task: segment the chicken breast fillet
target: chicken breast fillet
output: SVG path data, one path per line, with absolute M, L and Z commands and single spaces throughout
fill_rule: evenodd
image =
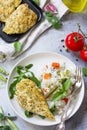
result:
M 10 18 L 9 17 L 15 9 L 15 8 L 19 6 L 19 4 L 23 1 L 21 0 L 0 0 L 0 21 L 4 22 L 8 19 L 6 18 Z
M 10 35 L 11 34 L 20 34 L 25 32 L 35 24 L 37 20 L 37 16 L 36 13 L 35 13 L 30 9 L 28 8 L 28 4 L 23 4 L 19 5 L 19 6 L 10 16 L 7 20 L 5 24 L 5 27 L 3 29 L 4 32 Z
M 29 79 L 22 79 L 18 84 L 17 82 L 16 89 L 16 93 L 17 99 L 21 107 L 28 111 L 36 114 L 39 115 L 43 116 L 52 120 L 54 120 L 54 116 L 53 115 L 50 111 L 47 103 L 42 93 L 41 89 L 40 89 L 36 86 L 34 82 Z

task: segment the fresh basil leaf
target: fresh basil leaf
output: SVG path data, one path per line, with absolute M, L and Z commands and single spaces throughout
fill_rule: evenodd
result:
M 33 113 L 26 110 L 25 109 L 25 113 L 26 117 L 30 118 L 31 117 L 33 116 Z
M 54 15 L 50 12 L 48 11 L 44 14 L 47 14 L 45 16 L 49 23 L 50 22 L 52 21 L 52 17 Z
M 57 16 L 53 16 L 52 18 L 52 22 L 51 22 L 53 27 L 56 29 L 57 29 L 61 28 L 61 24 L 62 25 L 59 20 Z
M 64 91 L 66 91 L 70 88 L 71 84 L 71 83 L 70 79 L 67 79 L 63 84 L 62 88 L 63 88 Z
M 14 43 L 14 47 L 16 51 L 16 52 L 20 52 L 22 47 L 21 43 L 17 41 Z
M 52 17 L 50 17 L 46 16 L 46 19 L 49 20 L 47 21 L 51 23 Z
M 32 0 L 38 5 L 40 5 L 40 1 L 38 0 Z
M 86 77 L 87 77 L 87 68 L 82 68 L 83 75 Z
M 57 16 L 52 14 L 52 12 L 48 11 L 46 13 L 45 11 L 45 16 L 48 21 L 49 22 L 50 22 L 55 29 L 57 29 L 61 28 L 62 25 L 58 17 Z
M 51 17 L 53 16 L 52 12 L 48 11 L 45 12 L 46 16 Z

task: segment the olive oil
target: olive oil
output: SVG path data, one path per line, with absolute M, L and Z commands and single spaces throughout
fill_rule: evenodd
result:
M 68 7 L 70 11 L 75 12 L 79 12 L 83 11 L 84 8 L 87 2 L 87 0 L 62 0 L 64 4 Z

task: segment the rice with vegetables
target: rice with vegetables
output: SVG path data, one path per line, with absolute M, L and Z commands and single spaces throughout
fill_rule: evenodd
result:
M 45 66 L 42 71 L 40 77 L 41 84 L 41 88 L 44 94 L 45 98 L 46 98 L 49 105 L 50 109 L 51 110 L 55 113 L 58 112 L 56 113 L 61 114 L 63 112 L 65 104 L 66 105 L 68 101 L 68 99 L 69 97 L 72 92 L 74 83 L 75 83 L 75 79 L 74 74 L 70 71 L 72 70 L 67 69 L 64 63 L 62 66 L 60 63 L 54 62 L 49 65 L 45 65 Z

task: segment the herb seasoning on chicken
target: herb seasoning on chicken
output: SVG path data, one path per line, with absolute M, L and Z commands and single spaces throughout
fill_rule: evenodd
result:
M 9 18 L 9 17 L 16 8 L 17 6 L 18 8 L 19 4 L 23 1 L 21 0 L 0 0 L 0 21 L 2 22 L 6 22 L 7 18 Z
M 37 16 L 30 8 L 29 10 L 28 4 L 23 4 L 19 5 L 19 6 L 10 16 L 7 20 L 5 24 L 5 28 L 4 26 L 3 30 L 5 33 L 10 35 L 11 34 L 20 34 L 25 32 L 35 24 L 37 20 Z
M 38 88 L 34 82 L 29 79 L 22 79 L 18 84 L 17 82 L 16 89 L 16 93 L 17 99 L 21 107 L 28 111 L 36 114 L 39 115 L 43 116 L 52 120 L 54 120 L 54 117 L 50 111 L 47 103 L 40 88 Z

